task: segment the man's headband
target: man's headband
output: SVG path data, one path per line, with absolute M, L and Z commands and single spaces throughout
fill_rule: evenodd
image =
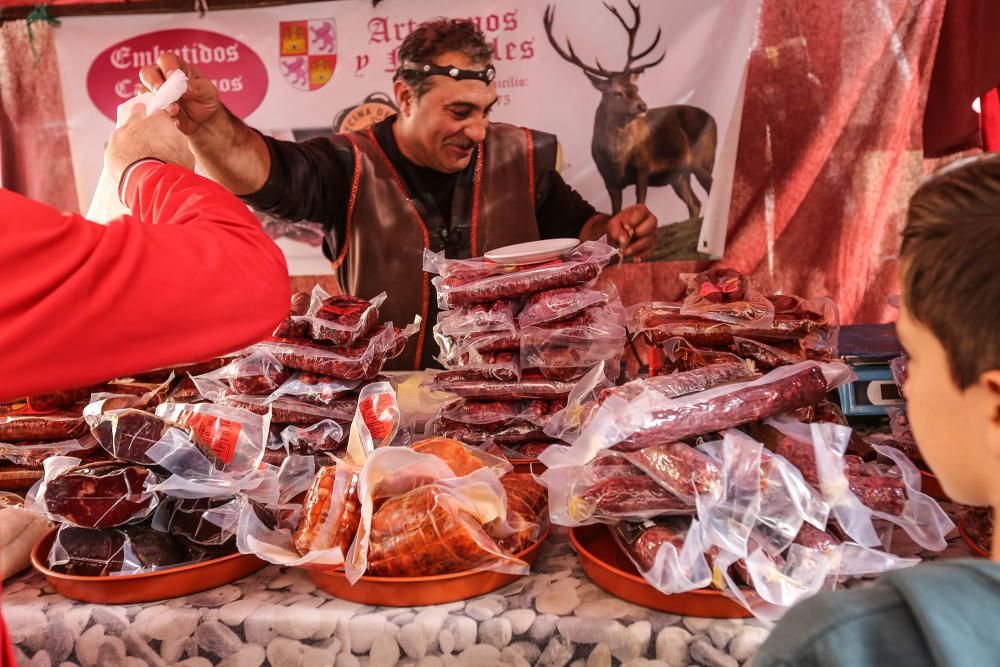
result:
M 461 69 L 455 66 L 443 66 L 432 64 L 424 64 L 410 67 L 400 66 L 399 73 L 422 79 L 434 75 L 448 76 L 456 80 L 472 79 L 481 81 L 488 85 L 495 79 L 496 73 L 495 67 L 491 64 L 480 70 Z

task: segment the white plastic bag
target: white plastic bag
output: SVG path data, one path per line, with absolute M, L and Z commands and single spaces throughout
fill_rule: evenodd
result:
M 145 93 L 137 96 L 118 106 L 116 127 L 121 127 L 130 116 L 132 107 L 139 102 L 145 105 L 147 116 L 156 111 L 165 109 L 171 104 L 175 102 L 186 92 L 188 83 L 186 75 L 180 70 L 175 70 L 155 93 Z M 118 184 L 108 173 L 106 168 L 102 168 L 97 187 L 86 215 L 87 220 L 105 224 L 122 215 L 130 214 L 130 210 L 118 199 Z

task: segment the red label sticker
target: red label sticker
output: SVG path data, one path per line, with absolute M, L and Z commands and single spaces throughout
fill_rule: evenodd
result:
M 144 66 L 155 65 L 159 56 L 165 52 L 173 52 L 200 70 L 201 74 L 212 81 L 219 91 L 223 103 L 239 118 L 244 118 L 257 109 L 263 100 L 268 87 L 268 73 L 263 61 L 253 49 L 231 36 L 211 31 L 187 29 L 172 29 L 138 35 L 114 44 L 99 54 L 92 63 L 87 74 L 86 84 L 91 99 L 100 111 L 112 121 L 116 120 L 117 107 L 135 95 L 139 84 L 138 71 Z
M 239 423 L 210 415 L 197 413 L 189 410 L 183 410 L 177 418 L 177 422 L 191 428 L 194 437 L 198 442 L 207 447 L 226 465 L 230 464 L 234 457 L 239 435 L 242 427 Z
M 367 397 L 359 403 L 359 408 L 363 421 L 374 439 L 383 439 L 391 433 L 397 411 L 394 397 L 386 392 Z

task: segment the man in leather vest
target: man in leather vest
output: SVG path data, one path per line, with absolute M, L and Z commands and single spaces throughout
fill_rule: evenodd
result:
M 334 263 L 342 290 L 368 299 L 385 290 L 389 297 L 381 309 L 384 318 L 401 327 L 421 315 L 422 326 L 394 367 L 419 368 L 432 364 L 436 349 L 431 331 L 438 311 L 429 275 L 422 271 L 423 250 L 444 251 L 448 258 L 468 258 L 505 245 L 546 238 L 575 237 L 594 240 L 606 234 L 629 257 L 640 260 L 655 248 L 657 219 L 643 204 L 627 208 L 613 217 L 598 212 L 563 181 L 556 169 L 557 140 L 553 135 L 488 120 L 497 102 L 490 47 L 476 25 L 466 20 L 438 19 L 421 25 L 402 42 L 393 87 L 399 113 L 364 130 L 296 143 L 269 139 L 241 122 L 225 108 L 213 83 L 172 53 L 161 55 L 156 66 L 143 68 L 139 75 L 144 85 L 155 90 L 175 68 L 183 69 L 189 78 L 189 90 L 172 110 L 196 157 L 209 176 L 259 210 L 286 219 L 320 221 L 327 229 L 324 252 Z

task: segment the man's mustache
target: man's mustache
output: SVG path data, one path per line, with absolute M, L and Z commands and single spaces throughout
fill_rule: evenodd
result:
M 458 147 L 463 150 L 470 150 L 475 147 L 476 143 L 468 140 L 456 139 L 447 139 L 444 143 L 445 145 Z

